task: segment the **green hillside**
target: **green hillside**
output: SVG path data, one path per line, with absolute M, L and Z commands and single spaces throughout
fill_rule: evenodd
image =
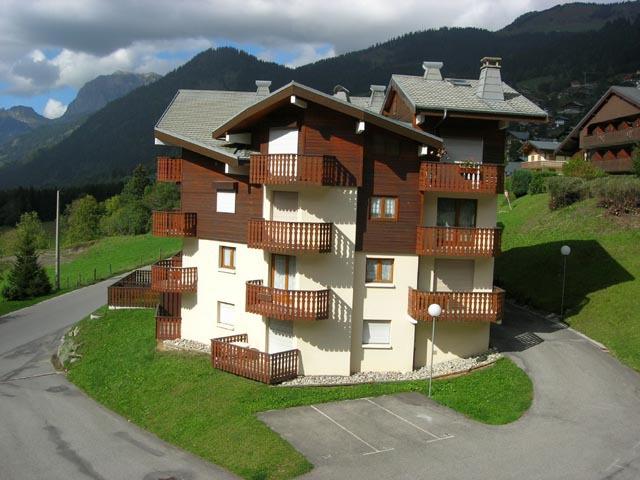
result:
M 640 371 L 640 241 L 640 217 L 612 217 L 596 206 L 595 200 L 587 200 L 553 212 L 548 211 L 548 195 L 526 195 L 513 203 L 513 211 L 504 205 L 500 207 L 498 218 L 504 225 L 502 246 L 504 252 L 496 261 L 496 282 L 507 290 L 508 294 L 519 301 L 549 312 L 559 312 L 561 299 L 562 262 L 560 247 L 565 244 L 573 249 L 567 263 L 566 320 L 571 326 L 606 345 L 621 361 Z

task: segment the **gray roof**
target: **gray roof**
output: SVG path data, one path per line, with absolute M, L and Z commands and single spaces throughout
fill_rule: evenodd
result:
M 498 116 L 527 117 L 539 119 L 546 118 L 547 113 L 539 107 L 509 86 L 503 82 L 504 100 L 492 100 L 482 98 L 476 95 L 478 79 L 463 79 L 428 80 L 420 76 L 400 75 L 393 75 L 391 80 L 404 94 L 417 109 L 430 110 L 444 110 L 490 114 Z
M 612 91 L 617 93 L 624 98 L 625 98 L 640 107 L 640 88 L 635 87 L 617 86 L 612 86 L 611 89 Z
M 527 131 L 522 131 L 508 130 L 507 133 L 521 141 L 525 141 L 529 139 L 530 135 L 531 134 Z
M 257 95 L 255 91 L 251 92 L 200 90 L 179 90 L 156 125 L 155 129 L 203 147 L 230 156 L 235 156 L 238 152 L 234 146 L 220 140 L 213 139 L 211 133 L 226 120 L 258 101 L 267 98 L 263 95 Z
M 370 96 L 362 97 L 350 97 L 351 103 L 361 108 L 369 110 L 376 113 L 380 113 L 381 110 L 384 103 L 384 95 L 379 95 L 374 98 L 372 103 L 372 99 Z
M 536 150 L 549 151 L 554 151 L 561 143 L 557 141 L 537 140 L 529 140 L 527 143 L 533 146 Z

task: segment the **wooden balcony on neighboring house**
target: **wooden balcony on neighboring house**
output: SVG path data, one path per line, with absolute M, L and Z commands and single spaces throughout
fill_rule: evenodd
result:
M 156 340 L 172 340 L 181 338 L 181 318 L 180 316 L 170 312 L 162 305 L 157 305 L 155 317 L 156 321 Z
M 450 227 L 426 227 L 418 226 L 417 231 L 417 238 L 416 253 L 419 255 L 469 257 L 494 257 L 500 254 L 501 236 L 502 231 L 498 228 L 472 228 Z
M 166 182 L 173 182 L 178 183 L 182 181 L 182 158 L 158 157 L 157 160 L 157 176 L 156 174 L 157 181 Z
M 332 251 L 332 237 L 333 223 L 294 222 L 272 221 L 260 219 L 251 219 L 248 223 L 248 247 L 262 249 L 272 252 L 311 253 L 326 253 Z
M 560 160 L 544 160 L 542 161 L 527 161 L 521 163 L 521 168 L 529 170 L 548 170 L 561 171 L 566 161 Z
M 273 384 L 296 378 L 298 374 L 299 351 L 295 349 L 271 354 L 249 347 L 247 333 L 211 339 L 211 355 L 213 367 L 233 374 L 268 384 Z
M 198 278 L 197 271 L 197 267 L 182 267 L 182 258 L 177 256 L 170 259 L 160 261 L 153 265 L 151 269 L 151 287 L 153 291 L 178 293 L 189 292 L 195 292 L 197 289 L 197 282 Z
M 290 290 L 280 289 L 264 286 L 262 280 L 254 280 L 246 283 L 246 312 L 258 314 L 281 320 L 302 321 L 312 321 L 325 319 L 329 318 L 330 290 Z
M 503 318 L 505 291 L 495 286 L 492 292 L 436 292 L 420 291 L 409 287 L 408 314 L 413 318 L 420 321 L 430 321 L 432 317 L 428 316 L 428 306 L 435 303 L 441 306 L 442 312 L 437 321 L 482 322 L 500 322 Z
M 640 124 L 635 126 L 629 126 L 625 128 L 604 130 L 598 130 L 592 134 L 580 137 L 580 148 L 585 149 L 593 149 L 604 148 L 612 146 L 617 146 L 629 144 L 634 144 L 640 142 Z
M 484 193 L 495 194 L 504 193 L 504 166 L 496 164 L 468 164 L 437 162 L 421 162 L 419 177 L 419 187 L 420 191 L 437 192 Z
M 197 234 L 197 214 L 188 212 L 172 211 L 165 212 L 161 211 L 154 211 L 152 215 L 152 235 L 162 237 L 195 237 Z
M 345 169 L 335 157 L 323 155 L 279 154 L 253 154 L 250 159 L 250 172 L 249 179 L 251 184 L 282 185 L 301 183 L 305 184 L 323 186 L 355 186 L 355 179 L 352 174 Z
M 136 270 L 109 286 L 107 294 L 108 300 L 108 306 L 111 308 L 153 308 L 159 303 L 159 294 L 151 289 L 151 270 Z

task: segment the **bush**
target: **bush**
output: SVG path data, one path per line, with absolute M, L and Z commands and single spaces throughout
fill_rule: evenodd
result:
M 558 176 L 555 172 L 547 170 L 539 171 L 533 173 L 528 189 L 528 194 L 537 194 L 546 193 L 548 190 L 547 180 L 550 177 Z
M 606 174 L 603 170 L 595 166 L 590 162 L 584 159 L 583 154 L 578 153 L 565 163 L 562 170 L 563 174 L 568 177 L 572 177 L 581 178 L 587 180 L 593 179 L 605 176 Z
M 145 233 L 149 230 L 150 216 L 150 212 L 146 206 L 140 201 L 131 201 L 114 211 L 109 215 L 102 218 L 100 225 L 101 230 L 107 235 L 132 235 Z
M 598 206 L 608 209 L 611 214 L 618 215 L 636 213 L 640 212 L 640 179 L 629 176 L 611 176 L 603 178 L 597 179 L 590 183 L 590 194 L 598 199 Z
M 77 243 L 97 239 L 100 233 L 99 224 L 102 213 L 102 209 L 100 205 L 92 195 L 87 196 L 74 200 L 67 208 L 65 217 L 66 229 L 66 234 L 65 241 L 69 244 Z
M 532 177 L 532 173 L 528 170 L 520 169 L 514 172 L 512 176 L 511 186 L 513 194 L 517 197 L 523 196 L 527 194 Z
M 633 173 L 638 177 L 640 177 L 640 145 L 637 145 L 633 148 L 632 153 L 633 169 Z
M 547 183 L 550 196 L 549 207 L 552 211 L 572 204 L 585 198 L 588 194 L 587 182 L 580 178 L 557 176 L 548 178 Z

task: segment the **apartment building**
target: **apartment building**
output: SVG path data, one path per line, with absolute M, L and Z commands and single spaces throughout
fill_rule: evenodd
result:
M 358 371 L 407 371 L 427 364 L 431 329 L 426 309 L 431 302 L 442 306 L 433 363 L 486 351 L 489 344 L 489 325 L 502 319 L 504 292 L 493 286 L 493 260 L 500 250 L 500 230 L 496 228 L 496 197 L 503 192 L 504 131 L 509 121 L 546 121 L 546 113 L 501 81 L 499 58 L 484 59 L 477 80 L 442 79 L 440 62 L 425 62 L 424 76 L 393 76 L 388 87 L 372 85 L 370 96 L 353 96 L 339 85 L 332 96 L 293 82 L 272 92 L 268 81 L 256 81 L 256 92 L 179 91 L 155 127 L 156 144 L 180 148 L 180 155 L 158 159 L 158 180 L 179 182 L 183 201 L 179 212 L 154 212 L 153 234 L 184 237 L 183 255 L 152 267 L 152 288 L 163 293 L 157 319 L 158 338 L 178 337 L 213 343 L 213 366 L 258 379 L 255 365 L 268 364 L 269 381 L 287 379 L 294 373 L 347 375 Z

